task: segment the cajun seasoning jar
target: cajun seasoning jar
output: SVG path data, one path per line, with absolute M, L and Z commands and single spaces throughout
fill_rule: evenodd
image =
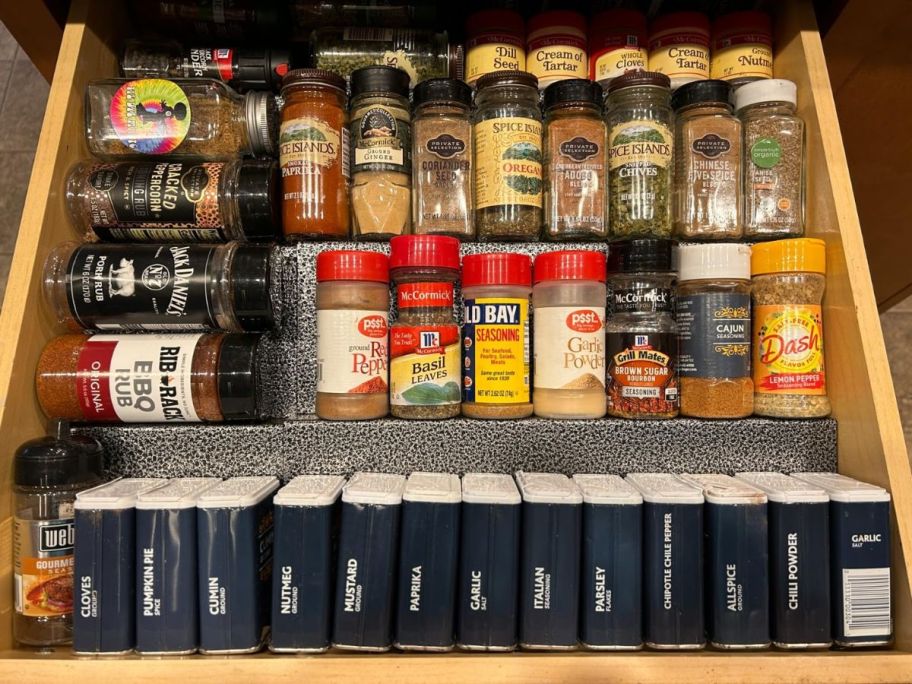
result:
M 545 218 L 544 237 L 551 240 L 597 240 L 607 238 L 607 175 L 605 155 L 606 127 L 602 114 L 602 87 L 597 83 L 582 79 L 562 80 L 549 86 L 544 93 L 545 124 L 544 167 L 545 180 L 544 211 Z
M 595 15 L 591 24 L 589 39 L 589 78 L 600 83 L 605 89 L 614 78 L 628 72 L 648 69 L 647 36 L 647 24 L 645 15 L 637 10 L 615 9 L 601 12 Z
M 527 53 L 526 70 L 538 78 L 538 88 L 543 89 L 562 79 L 586 79 L 588 74 L 586 19 L 582 14 L 571 10 L 552 10 L 533 15 L 528 24 Z
M 649 70 L 667 75 L 672 89 L 696 80 L 706 79 L 710 77 L 710 23 L 707 15 L 697 12 L 676 12 L 657 17 L 650 26 L 649 47 Z
M 605 416 L 605 334 L 604 329 L 606 296 L 605 277 L 605 255 L 600 252 L 575 250 L 542 253 L 535 258 L 533 296 L 534 318 L 534 383 L 533 398 L 535 415 L 546 418 L 567 419 L 595 419 Z
M 279 161 L 282 177 L 282 229 L 287 240 L 307 238 L 348 238 L 350 225 L 349 191 L 350 185 L 349 133 L 344 79 L 336 74 L 315 69 L 296 69 L 284 78 L 281 94 L 284 102 L 281 114 L 279 141 Z
M 508 71 L 488 74 L 478 80 L 473 128 L 475 152 L 475 176 L 476 230 L 481 241 L 511 240 L 530 241 L 537 240 L 542 223 L 542 128 L 536 77 L 525 72 Z
M 367 420 L 386 416 L 389 411 L 388 363 L 389 263 L 386 255 L 374 252 L 354 251 L 326 251 L 318 254 L 316 267 L 317 283 L 316 301 L 317 315 L 317 379 L 316 414 L 319 418 L 331 420 Z
M 47 418 L 92 422 L 150 423 L 216 422 L 260 419 L 256 361 L 259 335 L 247 334 L 213 333 L 205 334 L 92 335 L 70 334 L 54 338 L 45 346 L 38 363 L 36 378 L 38 400 Z
M 770 16 L 764 12 L 754 11 L 740 11 L 724 15 L 716 19 L 712 26 L 712 43 L 711 78 L 729 81 L 735 87 L 754 80 L 773 78 L 772 30 Z
M 675 299 L 680 349 L 679 365 L 681 405 L 681 415 L 700 418 L 742 418 L 752 414 L 754 389 L 750 371 L 751 331 L 750 275 L 751 247 L 743 244 L 722 243 L 718 244 L 681 244 L 678 250 L 678 285 Z
M 461 398 L 460 333 L 454 314 L 454 286 L 459 274 L 459 239 L 445 236 L 401 236 L 391 239 L 390 274 L 397 288 L 398 317 L 390 329 L 390 394 L 391 412 L 394 417 L 412 419 L 443 419 L 459 415 Z
M 462 269 L 462 290 L 464 303 L 463 398 L 462 411 L 467 417 L 489 419 L 515 419 L 529 417 L 533 411 L 530 389 L 530 333 L 529 322 L 532 269 L 531 259 L 525 255 L 508 253 L 466 255 Z
M 498 71 L 524 71 L 526 67 L 526 35 L 525 24 L 521 15 L 517 11 L 506 9 L 489 9 L 475 12 L 469 16 L 466 22 L 466 33 L 467 37 L 466 50 L 465 81 L 473 86 L 481 76 Z
M 607 376 L 607 411 L 609 415 L 622 418 L 645 419 L 674 418 L 679 411 L 678 372 L 678 330 L 673 316 L 674 273 L 672 269 L 672 241 L 660 239 L 637 239 L 609 244 L 608 261 L 609 300 L 612 308 L 606 323 L 608 369 Z
M 87 86 L 85 101 L 86 141 L 91 154 L 102 159 L 141 158 L 149 155 L 212 160 L 227 160 L 249 155 L 271 155 L 275 154 L 277 111 L 274 96 L 268 92 L 249 92 L 243 97 L 221 82 L 205 79 L 180 79 L 172 80 L 154 78 L 137 80 L 117 79 L 94 81 Z
M 638 236 L 670 237 L 672 228 L 673 114 L 669 103 L 670 93 L 668 76 L 650 72 L 630 72 L 614 79 L 610 87 L 607 102 L 608 148 L 608 202 L 610 235 L 614 240 Z
M 821 303 L 825 288 L 825 243 L 820 239 L 800 238 L 753 245 L 752 253 L 754 341 L 753 349 L 754 411 L 757 415 L 787 418 L 827 417 L 831 409 L 826 390 Z

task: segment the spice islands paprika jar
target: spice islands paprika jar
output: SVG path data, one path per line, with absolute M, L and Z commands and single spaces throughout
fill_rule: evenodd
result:
M 564 79 L 586 79 L 588 74 L 586 21 L 582 14 L 569 10 L 553 10 L 540 13 L 530 19 L 528 27 L 526 70 L 538 78 L 538 87 L 543 90 L 551 84 Z
M 630 71 L 647 70 L 648 66 L 647 39 L 647 24 L 645 15 L 637 10 L 616 9 L 601 12 L 595 15 L 592 21 L 589 38 L 589 79 L 599 82 L 605 89 L 614 78 Z
M 497 71 L 524 71 L 526 67 L 526 28 L 522 17 L 517 11 L 506 9 L 490 9 L 475 12 L 469 16 L 466 22 L 466 31 L 467 37 L 465 63 L 465 81 L 472 86 L 483 75 Z
M 735 87 L 754 80 L 772 78 L 773 74 L 772 32 L 770 16 L 764 12 L 754 11 L 741 11 L 727 14 L 716 19 L 712 26 L 712 43 L 711 78 L 729 81 Z
M 697 12 L 676 12 L 657 17 L 651 24 L 649 40 L 649 70 L 667 75 L 670 80 L 672 90 L 692 81 L 710 78 L 710 23 L 707 15 Z

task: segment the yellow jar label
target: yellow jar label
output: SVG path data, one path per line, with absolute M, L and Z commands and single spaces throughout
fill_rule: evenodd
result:
M 729 80 L 739 78 L 773 78 L 773 54 L 770 46 L 761 44 L 739 44 L 726 48 L 717 50 L 712 54 L 711 71 L 711 79 Z
M 463 385 L 465 401 L 489 404 L 529 403 L 530 399 L 530 344 L 529 337 L 528 298 L 477 298 L 464 301 L 463 354 Z
M 763 305 L 755 307 L 754 314 L 755 339 L 753 359 L 753 374 L 756 393 L 763 394 L 826 395 L 823 347 L 822 314 L 820 305 Z
M 708 46 L 692 43 L 665 45 L 657 49 L 652 50 L 649 55 L 649 71 L 663 73 L 670 78 L 681 77 L 691 77 L 697 79 L 709 79 L 709 50 Z
M 646 70 L 648 66 L 647 51 L 643 48 L 622 47 L 602 54 L 595 60 L 594 81 L 609 81 L 614 78 L 630 71 L 641 70 Z
M 531 50 L 527 57 L 527 71 L 533 74 L 541 81 L 550 81 L 574 78 L 584 79 L 588 78 L 588 69 L 586 48 L 564 44 L 560 45 L 544 45 Z
M 523 205 L 542 208 L 542 124 L 532 119 L 519 117 L 505 117 L 486 120 L 475 124 L 473 131 L 476 163 L 475 169 L 476 209 L 502 205 Z
M 485 74 L 497 71 L 524 71 L 526 67 L 526 54 L 523 47 L 507 42 L 490 42 L 469 47 L 465 62 L 465 80 L 470 84 L 474 84 L 477 79 Z

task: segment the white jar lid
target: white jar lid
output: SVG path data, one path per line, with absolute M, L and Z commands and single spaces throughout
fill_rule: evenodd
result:
M 747 106 L 763 102 L 788 102 L 797 105 L 797 87 L 794 82 L 782 79 L 762 79 L 742 85 L 733 92 L 734 109 L 737 111 Z
M 740 280 L 751 280 L 751 248 L 748 244 L 725 243 L 709 243 L 705 244 L 681 244 L 678 248 L 678 282 L 709 279 Z

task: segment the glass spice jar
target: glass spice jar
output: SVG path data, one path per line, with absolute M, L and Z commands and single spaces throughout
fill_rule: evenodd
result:
M 607 413 L 614 417 L 640 419 L 660 419 L 677 417 L 679 410 L 678 370 L 678 329 L 674 319 L 674 273 L 672 263 L 673 242 L 665 239 L 636 239 L 610 243 L 607 262 L 610 310 L 606 323 L 607 387 Z
M 400 69 L 386 66 L 372 66 L 356 70 L 351 77 L 351 133 L 353 182 L 351 195 L 354 238 L 364 240 L 387 240 L 394 236 L 411 232 L 411 209 L 412 137 L 409 98 L 409 75 Z
M 102 159 L 143 158 L 149 155 L 212 160 L 229 160 L 244 156 L 275 154 L 277 111 L 275 99 L 271 93 L 257 91 L 239 95 L 223 83 L 207 79 L 153 79 L 111 79 L 90 82 L 86 88 L 85 104 L 86 140 L 91 154 Z
M 630 71 L 647 70 L 648 66 L 647 39 L 647 22 L 644 14 L 636 10 L 616 9 L 600 12 L 593 17 L 589 34 L 589 78 L 600 83 L 606 89 L 614 78 Z
M 678 249 L 678 285 L 675 300 L 680 349 L 679 360 L 681 415 L 700 418 L 742 418 L 752 414 L 754 390 L 750 369 L 751 337 L 751 247 L 744 244 L 719 243 L 715 244 L 681 244 Z
M 459 274 L 459 240 L 447 236 L 425 235 L 398 236 L 391 240 L 390 270 L 392 278 L 397 287 L 398 317 L 390 328 L 390 392 L 391 414 L 399 418 L 426 420 L 450 418 L 459 415 L 461 398 L 460 330 L 454 315 L 454 286 Z
M 475 172 L 476 230 L 480 241 L 532 241 L 537 239 L 542 225 L 542 130 L 537 79 L 526 72 L 507 71 L 488 74 L 480 78 L 477 83 L 473 129 L 475 152 Z
M 602 240 L 607 238 L 607 178 L 605 154 L 606 126 L 602 113 L 602 87 L 597 83 L 582 79 L 561 80 L 548 87 L 544 93 L 545 128 L 544 161 L 545 188 L 544 201 L 544 237 L 551 240 Z
M 779 79 L 768 79 L 745 84 L 734 92 L 734 106 L 743 126 L 744 164 L 744 235 L 747 239 L 760 240 L 801 236 L 804 231 L 805 209 L 805 128 L 803 119 L 796 115 L 797 89 L 795 82 Z
M 346 84 L 343 78 L 334 73 L 315 69 L 295 69 L 284 78 L 281 93 L 283 100 L 279 139 L 279 163 L 282 179 L 282 228 L 286 239 L 292 241 L 305 238 L 348 238 L 350 228 L 350 212 L 349 201 L 350 177 L 349 140 Z
M 606 113 L 608 132 L 608 192 L 609 230 L 612 240 L 641 236 L 670 237 L 672 226 L 673 114 L 670 105 L 669 79 L 666 75 L 650 72 L 630 72 L 614 79 L 609 87 Z
M 537 14 L 530 19 L 528 25 L 526 70 L 536 76 L 539 88 L 543 90 L 553 83 L 563 79 L 587 79 L 588 71 L 586 18 L 578 12 L 571 10 L 551 10 Z
M 473 147 L 471 119 L 472 90 L 465 82 L 454 79 L 429 79 L 418 84 L 413 93 L 414 118 L 413 123 L 413 198 L 412 205 L 414 232 L 418 234 L 442 234 L 469 240 L 474 238 L 474 220 Z
M 711 78 L 729 81 L 734 88 L 755 80 L 773 78 L 772 30 L 770 16 L 763 12 L 750 10 L 729 13 L 718 17 L 712 25 L 712 41 Z
M 820 239 L 798 238 L 753 245 L 751 265 L 753 300 L 753 376 L 755 389 L 754 410 L 756 415 L 786 418 L 810 418 L 828 416 L 831 409 L 827 395 L 824 356 L 824 343 L 821 306 L 826 282 L 825 243 Z
M 316 268 L 317 285 L 316 298 L 317 320 L 317 377 L 316 414 L 319 418 L 331 420 L 366 420 L 384 417 L 389 411 L 388 363 L 389 261 L 385 254 L 363 251 L 326 251 L 318 254 Z
M 466 22 L 466 31 L 467 39 L 466 48 L 465 79 L 468 84 L 475 85 L 480 76 L 499 71 L 524 71 L 526 67 L 526 32 L 524 20 L 518 11 L 507 9 L 487 9 L 471 13 Z
M 678 238 L 693 240 L 739 240 L 742 236 L 742 133 L 740 120 L 732 114 L 729 83 L 718 80 L 706 80 L 689 83 L 676 90 L 670 102 L 675 112 L 675 160 L 673 217 L 675 234 Z

